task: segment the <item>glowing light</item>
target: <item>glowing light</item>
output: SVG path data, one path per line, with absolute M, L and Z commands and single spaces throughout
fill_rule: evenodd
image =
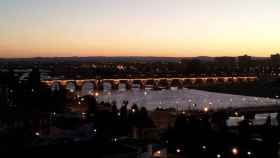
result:
M 159 150 L 158 149 L 157 154 L 161 154 L 161 151 Z
M 237 116 L 240 114 L 237 112 L 234 113 L 236 117 Z
M 251 156 L 249 155 L 251 155 L 253 154 L 249 151 L 248 150 L 247 155 Z
M 97 131 L 97 129 L 94 129 L 93 132 L 96 133 Z
M 178 148 L 177 150 L 176 148 L 176 152 L 179 153 L 182 151 Z
M 209 111 L 208 107 L 204 107 L 203 111 L 204 109 L 204 112 L 208 112 Z
M 116 114 L 119 116 L 121 116 L 121 113 L 119 112 Z
M 203 145 L 202 148 L 204 150 L 206 150 L 207 149 L 205 145 Z
M 133 114 L 135 111 L 135 109 L 132 109 Z
M 237 155 L 239 152 L 237 148 L 233 148 L 232 151 L 233 156 L 234 155 Z
M 148 94 L 145 90 L 144 95 L 146 96 Z
M 113 141 L 116 142 L 117 142 L 117 138 L 113 138 Z
M 35 133 L 36 136 L 40 136 L 40 133 L 38 132 Z
M 221 155 L 219 154 L 216 155 L 217 158 L 221 158 Z
M 100 95 L 99 94 L 97 91 L 95 94 L 96 97 Z

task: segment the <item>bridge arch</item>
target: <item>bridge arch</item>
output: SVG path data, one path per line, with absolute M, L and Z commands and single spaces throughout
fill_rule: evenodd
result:
M 237 83 L 243 83 L 244 81 L 245 80 L 241 77 L 237 77 Z
M 173 79 L 172 81 L 171 79 L 170 87 L 174 87 L 181 88 L 183 87 L 183 80 L 177 79 Z
M 75 81 L 68 81 L 65 86 L 65 89 L 70 91 L 71 92 L 75 92 L 76 90 L 76 85 Z
M 155 88 L 164 89 L 168 89 L 170 86 L 169 81 L 166 79 L 160 79 L 158 82 L 157 87 Z
M 231 77 L 229 77 L 227 81 L 229 84 L 234 83 L 234 79 Z
M 202 85 L 204 83 L 203 78 L 196 78 L 195 80 L 195 84 L 198 85 Z
M 120 80 L 118 86 L 118 90 L 121 91 L 125 91 L 129 89 L 130 89 L 129 81 L 127 80 Z
M 81 93 L 85 94 L 84 95 L 88 94 L 92 94 L 95 89 L 96 86 L 94 82 L 90 81 L 84 81 L 81 87 Z
M 215 84 L 215 79 L 213 78 L 207 78 L 206 81 L 206 83 L 211 85 L 214 84 Z
M 131 88 L 136 89 L 143 89 L 144 88 L 144 84 L 142 80 L 132 80 L 131 83 Z
M 188 79 L 184 79 L 183 83 L 183 87 L 188 88 L 192 86 L 193 86 L 193 85 L 195 82 L 195 80 L 191 78 L 186 78 Z
M 225 78 L 218 78 L 217 80 L 217 84 L 224 84 L 225 82 Z
M 155 80 L 153 79 L 148 79 L 144 81 L 144 85 L 145 87 L 144 88 L 148 90 L 154 89 L 154 88 L 157 84 Z
M 257 80 L 257 78 L 255 77 L 249 77 L 247 78 L 249 82 L 256 82 Z
M 100 84 L 101 87 L 100 88 L 104 91 L 109 91 L 113 90 L 113 81 L 109 80 L 104 80 L 102 81 L 101 82 L 101 86 Z
M 242 77 L 242 81 L 243 83 L 247 83 L 249 80 L 250 79 L 246 77 Z
M 50 86 L 50 87 L 52 91 L 57 91 L 61 90 L 62 87 L 60 82 L 58 81 L 53 81 Z

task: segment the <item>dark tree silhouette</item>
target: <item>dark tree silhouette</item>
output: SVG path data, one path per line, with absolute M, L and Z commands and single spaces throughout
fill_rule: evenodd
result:
M 88 107 L 88 111 L 87 112 L 89 115 L 94 114 L 92 115 L 96 114 L 96 110 L 97 102 L 95 97 L 90 95 L 84 97 L 85 99 L 85 103 L 86 103 Z

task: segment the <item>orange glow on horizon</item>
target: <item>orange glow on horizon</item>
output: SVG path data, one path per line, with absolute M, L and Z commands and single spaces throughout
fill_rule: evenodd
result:
M 280 1 L 270 0 L 265 1 L 243 0 L 228 1 L 216 0 L 187 0 L 189 1 L 175 0 L 171 1 L 165 0 L 143 0 L 139 1 L 123 0 L 121 2 L 112 0 L 104 1 L 99 1 L 81 0 L 77 1 L 61 0 L 59 2 L 49 1 L 38 1 L 30 0 L 22 1 L 17 0 L 13 1 L 0 1 L 0 58 L 17 57 L 58 57 L 81 56 L 155 56 L 178 57 L 211 56 L 237 56 L 247 54 L 253 56 L 267 57 L 280 51 L 279 43 L 280 39 L 280 22 L 276 20 L 280 15 L 279 9 Z

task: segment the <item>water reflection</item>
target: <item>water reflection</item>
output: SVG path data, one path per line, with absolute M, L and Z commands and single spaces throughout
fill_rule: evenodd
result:
M 179 109 L 177 110 L 198 109 L 204 109 L 206 106 L 210 109 L 227 108 L 231 107 L 254 106 L 258 106 L 269 105 L 279 103 L 279 100 L 266 98 L 256 97 L 252 97 L 237 95 L 209 92 L 199 90 L 187 89 L 172 89 L 156 90 L 158 91 L 152 90 L 143 90 L 136 88 L 130 89 L 132 90 L 127 90 L 123 87 L 122 89 L 115 91 L 110 90 L 106 90 L 102 91 L 98 97 L 97 96 L 98 101 L 106 101 L 104 102 L 116 101 L 118 106 L 120 107 L 123 100 L 128 100 L 130 104 L 135 103 L 140 106 L 145 106 L 147 109 L 152 110 L 160 106 L 164 108 L 169 108 L 171 107 Z

